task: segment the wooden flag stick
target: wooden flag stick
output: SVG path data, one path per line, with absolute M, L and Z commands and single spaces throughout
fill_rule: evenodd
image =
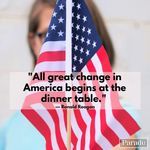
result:
M 68 109 L 67 112 L 67 150 L 70 150 L 71 148 L 71 110 Z
M 66 67 L 66 74 L 71 74 L 72 72 L 72 0 L 66 0 L 66 65 L 65 63 Z M 68 107 L 67 114 L 67 150 L 70 150 L 71 148 L 71 111 Z M 71 96 L 72 92 L 66 92 L 66 96 L 69 97 Z M 71 81 L 67 84 L 71 85 Z M 68 105 L 71 105 L 71 103 L 68 103 Z

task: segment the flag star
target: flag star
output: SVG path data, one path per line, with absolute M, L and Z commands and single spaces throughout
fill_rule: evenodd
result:
M 83 59 L 81 57 L 79 60 L 80 64 L 84 63 L 83 62 Z
M 62 10 L 64 9 L 64 5 L 60 4 L 62 5 L 59 5 L 59 9 Z
M 77 36 L 75 38 L 77 42 L 79 39 L 79 35 L 75 35 Z
M 51 27 L 51 30 L 55 30 L 56 28 L 57 27 L 53 24 Z
M 73 66 L 73 71 L 76 71 L 76 66 Z
M 87 57 L 88 56 L 89 56 L 90 51 L 88 49 L 86 52 Z
M 87 43 L 86 41 L 87 45 L 88 45 L 92 44 L 91 43 L 89 39 L 87 39 Z
M 74 48 L 75 50 L 76 52 L 78 50 L 78 46 L 76 44 Z
M 82 44 L 83 43 L 85 42 L 85 38 L 83 36 L 81 39 Z
M 80 14 L 77 14 L 77 18 L 76 16 L 77 20 L 80 20 Z
M 86 28 L 84 27 L 83 27 L 82 30 L 84 33 Z
M 59 23 L 63 23 L 64 19 L 61 17 L 58 19 Z
M 72 29 L 74 27 L 74 23 L 72 23 Z
M 88 31 L 88 35 L 91 34 L 91 29 L 88 29 L 87 33 Z
M 75 62 L 76 60 L 77 62 L 77 56 L 75 54 L 73 58 Z
M 79 30 L 80 29 L 80 25 L 77 24 L 76 29 Z
M 47 33 L 46 36 L 47 38 L 49 35 L 49 33 Z
M 72 1 L 72 7 L 76 6 L 75 5 L 74 1 L 73 3 Z
M 84 23 L 85 22 L 87 21 L 87 17 L 85 15 L 83 18 Z
M 72 17 L 74 17 L 74 13 L 72 11 Z
M 56 17 L 57 13 L 55 11 L 53 14 L 53 17 Z
M 85 51 L 84 50 L 81 46 L 80 52 L 81 54 Z
M 92 45 L 93 45 L 93 48 L 97 47 L 96 46 L 96 42 L 94 41 Z
M 58 33 L 59 37 L 63 37 L 64 32 L 61 31 L 61 29 Z
M 77 6 L 78 10 L 81 9 L 81 4 L 78 4 Z

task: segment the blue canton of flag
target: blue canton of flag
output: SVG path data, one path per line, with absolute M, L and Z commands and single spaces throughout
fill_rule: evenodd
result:
M 57 4 L 53 13 L 51 22 L 49 27 L 48 30 L 46 37 L 45 42 L 50 41 L 65 41 L 66 37 L 66 1 L 64 0 L 58 0 L 57 3 Z
M 91 14 L 90 14 L 88 9 L 83 0 L 74 0 L 72 6 L 73 9 L 72 14 L 72 49 L 73 47 L 72 59 L 73 61 L 72 66 L 73 64 L 72 69 L 74 72 L 80 72 L 82 69 L 98 50 L 102 44 L 102 42 L 97 32 L 94 24 L 91 23 L 93 22 L 92 19 Z

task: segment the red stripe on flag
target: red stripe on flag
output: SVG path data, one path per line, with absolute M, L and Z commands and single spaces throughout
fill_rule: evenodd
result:
M 76 109 L 75 111 L 74 109 L 75 118 L 76 116 L 77 123 L 79 127 L 82 131 L 81 142 L 81 148 L 79 149 L 84 149 L 85 143 L 85 132 L 87 127 L 86 124 L 83 119 L 81 114 L 82 112 L 82 110 L 80 110 Z
M 40 55 L 37 61 L 37 64 L 42 62 L 49 61 L 65 61 L 65 51 L 57 51 L 53 52 L 45 52 L 41 54 Z
M 92 137 L 94 138 L 91 138 L 90 143 L 90 149 L 92 149 L 96 142 L 95 141 L 95 121 L 96 111 L 94 110 L 86 110 L 89 112 L 91 119 L 90 133 L 90 137 Z
M 73 146 L 73 150 L 76 150 L 77 143 L 78 139 L 75 134 L 72 128 L 71 129 L 71 141 L 74 147 Z
M 96 143 L 95 143 L 91 150 L 104 150 Z
M 101 120 L 100 118 L 101 122 L 101 131 L 104 136 L 108 139 L 113 146 L 116 146 L 119 142 L 119 138 L 111 128 L 107 125 L 106 118 L 105 101 L 104 103 L 104 101 L 102 102 L 101 103 L 102 108 L 101 108 L 100 112 Z
M 97 54 L 101 62 L 103 70 L 104 73 L 108 72 L 112 72 L 112 68 L 110 64 L 108 56 L 104 47 L 105 46 L 101 46 L 99 50 L 98 49 Z

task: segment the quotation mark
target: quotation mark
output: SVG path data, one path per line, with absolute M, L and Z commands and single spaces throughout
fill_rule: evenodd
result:
M 29 71 L 28 76 L 32 76 L 32 72 L 30 72 Z
M 102 98 L 106 98 L 106 94 L 102 94 Z

